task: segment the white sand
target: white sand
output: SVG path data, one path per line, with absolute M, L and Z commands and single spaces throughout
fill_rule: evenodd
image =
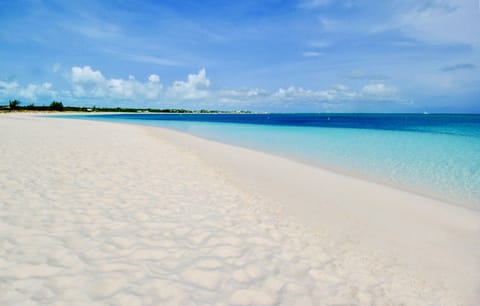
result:
M 476 305 L 480 299 L 480 280 L 478 236 L 480 229 L 480 217 L 478 213 L 383 186 L 339 175 L 273 156 L 220 144 L 165 130 L 116 124 L 34 117 L 27 115 L 0 115 L 0 305 L 96 305 L 434 305 Z

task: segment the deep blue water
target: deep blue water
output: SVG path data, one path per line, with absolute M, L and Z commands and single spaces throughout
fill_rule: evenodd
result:
M 393 130 L 426 132 L 441 133 L 450 133 L 463 135 L 480 137 L 480 115 L 446 114 L 433 114 L 429 115 L 421 114 L 109 114 L 107 115 L 95 115 L 99 118 L 103 118 L 109 120 L 148 120 L 202 122 L 252 124 L 283 126 L 312 127 L 325 127 L 348 128 Z
M 358 175 L 436 197 L 471 208 L 480 209 L 480 115 L 422 114 L 109 114 L 105 115 L 67 116 L 77 118 L 112 121 L 166 127 L 217 141 L 233 144 L 284 156 L 312 164 Z

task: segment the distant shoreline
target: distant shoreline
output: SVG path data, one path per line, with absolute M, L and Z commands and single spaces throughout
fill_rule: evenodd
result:
M 153 108 L 139 108 L 117 107 L 103 107 L 67 106 L 63 106 L 62 102 L 53 101 L 50 106 L 44 106 L 46 105 L 38 106 L 31 104 L 26 106 L 22 106 L 20 101 L 14 100 L 10 101 L 10 105 L 0 105 L 0 112 L 65 112 L 94 113 L 106 113 L 104 112 L 113 113 L 163 113 L 186 114 L 251 114 L 251 111 L 244 110 L 226 111 L 201 109 L 199 110 L 193 110 L 170 108 L 159 109 Z

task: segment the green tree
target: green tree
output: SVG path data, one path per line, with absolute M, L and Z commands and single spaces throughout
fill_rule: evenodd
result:
M 59 111 L 63 111 L 64 109 L 63 103 L 58 101 L 52 101 L 49 107 L 50 110 Z
M 12 110 L 18 109 L 18 108 L 21 103 L 21 102 L 15 99 L 16 100 L 10 100 L 9 103 L 9 108 Z

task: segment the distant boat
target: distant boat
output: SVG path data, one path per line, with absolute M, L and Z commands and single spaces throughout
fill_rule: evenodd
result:
M 429 115 L 429 112 L 424 111 L 423 114 L 425 115 Z

